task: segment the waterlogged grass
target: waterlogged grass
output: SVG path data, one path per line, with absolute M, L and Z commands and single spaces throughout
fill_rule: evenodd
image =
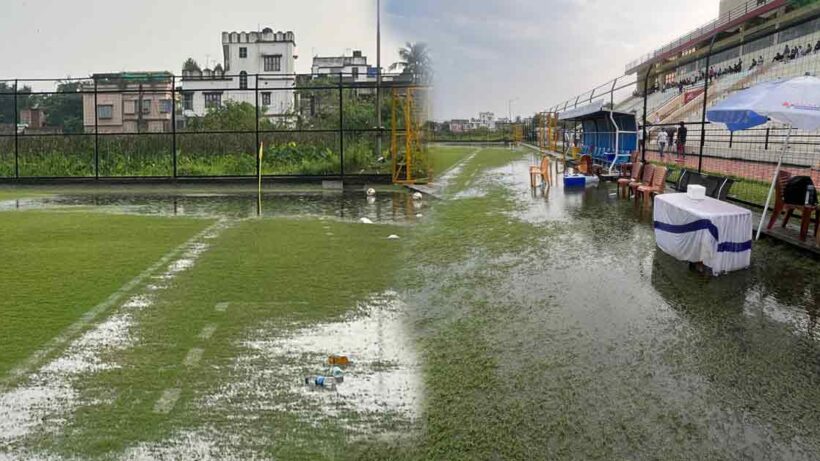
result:
M 38 444 L 68 455 L 91 458 L 117 453 L 138 443 L 161 443 L 174 438 L 179 431 L 219 428 L 222 433 L 241 435 L 243 448 L 262 456 L 284 459 L 334 458 L 344 456 L 347 435 L 342 427 L 323 422 L 317 427 L 309 420 L 286 411 L 264 410 L 248 415 L 226 414 L 218 408 L 203 408 L 200 399 L 230 387 L 231 368 L 250 332 L 270 321 L 308 323 L 329 320 L 356 307 L 357 302 L 392 287 L 402 242 L 385 239 L 389 234 L 408 235 L 408 229 L 384 225 L 368 225 L 317 220 L 268 219 L 239 222 L 210 243 L 213 247 L 190 269 L 173 281 L 172 287 L 158 295 L 156 304 L 138 314 L 139 339 L 138 345 L 113 359 L 122 367 L 102 373 L 83 383 L 84 394 L 92 401 L 101 394 L 111 396 L 110 404 L 81 407 L 66 430 L 72 437 L 41 438 Z M 181 388 L 181 398 L 170 415 L 154 414 L 153 408 L 164 389 Z M 190 348 L 204 348 L 202 363 L 196 367 L 186 367 L 183 363 Z M 197 337 L 207 324 L 217 328 L 207 342 Z M 233 402 L 266 408 L 282 402 L 263 401 L 257 402 Z M 215 304 L 231 302 L 226 313 L 216 312 Z M 306 367 L 321 370 L 321 363 L 305 363 Z M 347 418 L 363 417 L 354 413 Z
M 215 457 L 295 459 L 813 459 L 820 448 L 820 375 L 813 365 L 817 360 L 816 325 L 820 272 L 817 262 L 770 243 L 755 244 L 752 270 L 706 279 L 656 249 L 652 227 L 630 203 L 618 200 L 609 185 L 569 193 L 556 186 L 546 195 L 530 195 L 523 152 L 485 148 L 463 166 L 446 191 L 449 199 L 425 204 L 422 223 L 414 227 L 370 225 L 311 219 L 260 219 L 237 221 L 214 240 L 193 267 L 181 273 L 153 298 L 154 305 L 134 313 L 137 341 L 127 349 L 104 359 L 118 366 L 77 381 L 85 404 L 69 416 L 60 431 L 37 433 L 27 446 L 77 460 L 117 458 L 139 445 L 183 446 L 180 457 L 196 458 L 201 448 Z M 302 327 L 337 319 L 373 294 L 395 289 L 405 300 L 424 385 L 421 420 L 414 423 L 392 413 L 346 411 L 328 419 L 334 405 L 308 404 L 297 395 L 260 394 L 249 401 L 231 392 L 238 384 L 237 366 L 257 371 L 275 382 L 286 363 L 247 361 L 247 341 L 259 330 L 274 339 Z M 182 396 L 168 415 L 155 414 L 152 409 L 164 390 L 178 388 Z M 183 365 L 193 347 L 204 350 L 198 367 Z M 539 208 L 562 219 L 525 221 Z M 371 422 L 374 431 L 354 431 L 349 423 Z M 208 340 L 198 336 L 208 326 L 215 328 Z M 220 302 L 231 302 L 223 314 L 213 308 Z M 401 240 L 386 240 L 388 234 L 400 234 Z M 446 162 L 460 161 L 448 152 Z M 214 395 L 225 399 L 208 405 Z
M 428 153 L 432 167 L 433 173 L 435 177 L 439 176 L 477 150 L 472 147 L 458 147 L 437 145 L 428 148 Z
M 0 201 L 9 200 L 23 199 L 27 198 L 42 197 L 52 195 L 51 192 L 45 191 L 27 189 L 11 188 L 5 189 L 0 187 Z
M 0 219 L 0 294 L 0 376 L 36 350 L 91 308 L 102 301 L 169 251 L 206 226 L 209 222 L 202 220 L 171 219 L 131 216 L 113 216 L 79 213 L 3 212 Z
M 515 150 L 499 148 L 493 148 L 489 149 L 482 149 L 469 161 L 464 164 L 459 174 L 455 177 L 449 185 L 448 192 L 457 192 L 462 191 L 478 179 L 481 173 L 487 170 L 500 167 L 510 163 L 523 157 L 524 153 L 519 150 Z

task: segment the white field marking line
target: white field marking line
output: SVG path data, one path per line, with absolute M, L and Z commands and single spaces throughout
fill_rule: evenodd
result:
M 217 228 L 225 224 L 220 220 L 194 236 L 189 240 L 168 252 L 153 264 L 117 290 L 106 299 L 85 313 L 76 321 L 51 340 L 43 347 L 35 352 L 22 363 L 11 370 L 6 377 L 0 380 L 0 384 L 6 384 L 27 374 L 55 350 L 65 345 L 99 316 L 116 304 L 124 297 L 162 267 L 167 264 L 175 257 Z
M 167 414 L 171 411 L 180 397 L 181 393 L 181 389 L 177 388 L 171 388 L 165 390 L 155 404 L 153 408 L 154 413 Z
M 439 178 L 443 178 L 448 175 L 457 168 L 461 167 L 465 164 L 473 159 L 483 148 L 475 148 L 468 156 L 459 161 L 455 164 L 450 167 L 446 170 L 438 175 Z
M 204 326 L 202 330 L 198 336 L 199 339 L 205 340 L 209 340 L 217 328 L 217 325 L 213 324 L 209 324 L 205 326 Z
M 215 310 L 218 312 L 223 312 L 227 311 L 229 304 L 228 302 L 220 302 L 215 305 Z
M 204 349 L 200 348 L 191 348 L 187 354 L 184 360 L 184 365 L 188 367 L 196 367 L 199 363 L 204 353 Z

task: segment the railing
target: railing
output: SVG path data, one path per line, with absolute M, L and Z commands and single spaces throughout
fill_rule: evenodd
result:
M 653 59 L 677 48 L 686 43 L 711 35 L 714 31 L 747 14 L 769 7 L 774 3 L 785 3 L 784 0 L 749 0 L 743 4 L 725 13 L 715 20 L 700 27 L 670 43 L 627 64 L 625 70 L 627 73 L 645 63 Z

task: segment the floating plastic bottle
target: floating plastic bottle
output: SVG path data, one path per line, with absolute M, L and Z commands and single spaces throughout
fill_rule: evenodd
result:
M 340 367 L 345 367 L 351 365 L 352 363 L 348 356 L 341 355 L 330 355 L 327 361 L 328 365 Z
M 340 367 L 336 366 L 332 366 L 329 371 L 329 373 L 337 383 L 342 383 L 344 379 L 344 373 L 342 369 Z
M 335 388 L 336 382 L 335 378 L 319 375 L 309 376 L 305 377 L 304 381 L 306 385 L 318 387 L 331 389 Z

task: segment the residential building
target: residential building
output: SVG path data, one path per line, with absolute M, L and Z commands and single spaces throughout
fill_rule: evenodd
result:
M 163 132 L 171 131 L 172 113 L 174 109 L 173 98 L 173 75 L 168 72 L 129 72 L 92 74 L 90 82 L 83 83 L 83 124 L 86 132 L 113 133 Z
M 334 56 L 330 57 L 316 56 L 313 58 L 312 69 L 312 74 L 315 76 L 335 75 L 342 74 L 346 80 L 355 82 L 372 81 L 376 81 L 376 70 L 369 67 L 367 63 L 367 57 L 362 55 L 361 50 L 354 50 L 351 56 Z
M 40 129 L 46 126 L 46 114 L 40 107 L 33 107 L 31 108 L 20 110 L 20 123 L 26 125 L 27 128 L 32 129 Z
M 183 115 L 187 117 L 203 117 L 211 107 L 219 107 L 227 101 L 246 102 L 256 106 L 257 100 L 261 110 L 269 117 L 288 117 L 293 110 L 294 104 L 295 64 L 295 38 L 293 32 L 275 32 L 270 28 L 265 28 L 260 32 L 222 32 L 223 58 L 223 65 L 212 70 L 207 68 L 200 71 L 183 71 L 180 89 Z
M 494 113 L 490 112 L 480 112 L 478 122 L 480 128 L 485 128 L 491 130 L 495 130 L 495 117 Z
M 470 130 L 470 121 L 466 119 L 454 119 L 449 121 L 449 126 L 450 132 L 455 133 L 463 133 Z

